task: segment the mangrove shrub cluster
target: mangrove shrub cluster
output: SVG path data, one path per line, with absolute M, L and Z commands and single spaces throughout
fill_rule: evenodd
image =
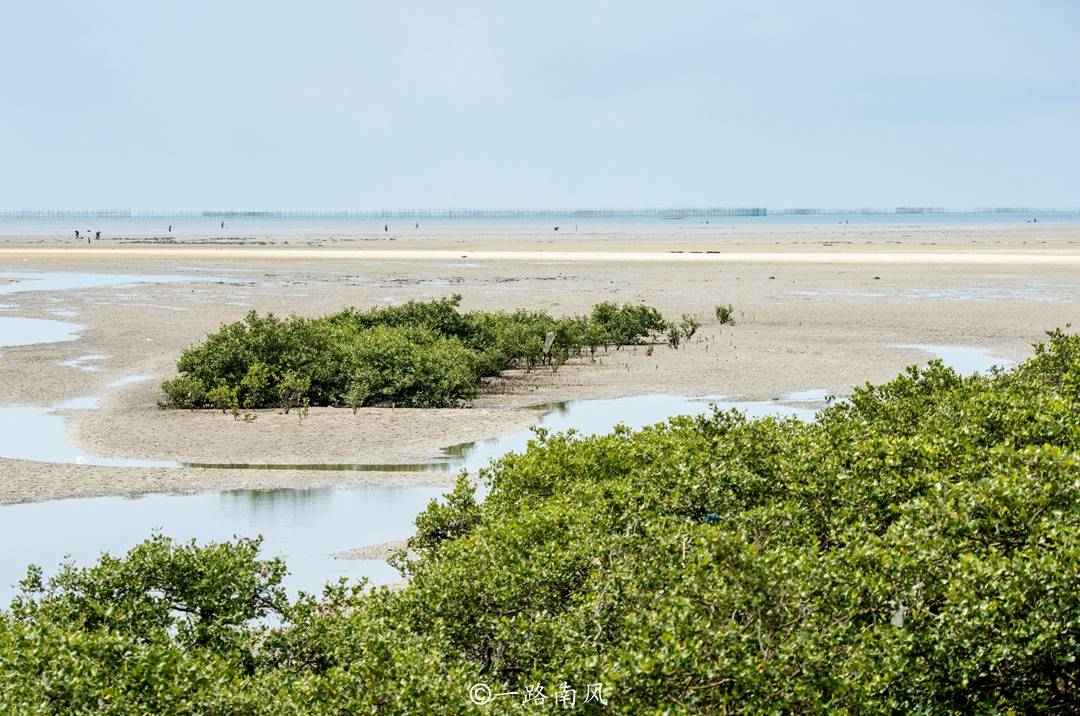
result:
M 773 418 L 749 420 L 734 412 L 678 418 L 650 428 L 587 438 L 539 433 L 525 453 L 508 456 L 482 473 L 490 492 L 480 502 L 466 481 L 420 516 L 410 553 L 396 560 L 411 582 L 404 590 L 366 592 L 340 584 L 290 603 L 278 585 L 285 565 L 257 557 L 258 542 L 180 546 L 160 537 L 88 569 L 65 568 L 51 581 L 32 569 L 11 609 L 0 617 L 0 711 L 6 713 L 289 714 L 558 712 L 573 691 L 581 713 L 1077 713 L 1080 703 L 1080 339 L 1055 332 L 1031 359 L 1010 372 L 964 378 L 936 362 L 827 407 L 812 424 Z
M 557 366 L 586 351 L 594 355 L 599 347 L 628 345 L 678 329 L 651 306 L 598 303 L 587 316 L 556 318 L 542 311 L 488 312 L 460 312 L 460 295 L 449 298 L 362 311 L 350 308 L 319 318 L 262 316 L 252 311 L 241 321 L 223 325 L 202 343 L 184 351 L 177 364 L 178 377 L 165 381 L 163 407 L 242 409 L 318 406 L 352 406 L 453 407 L 477 394 L 482 379 L 515 367 Z

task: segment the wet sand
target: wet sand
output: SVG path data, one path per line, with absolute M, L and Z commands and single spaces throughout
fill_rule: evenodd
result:
M 958 251 L 970 255 L 970 248 L 998 251 L 1061 251 L 1069 254 L 1080 250 L 1080 226 L 1017 222 L 1011 225 L 979 226 L 950 225 L 946 226 L 909 225 L 898 219 L 895 225 L 821 225 L 749 232 L 726 229 L 715 225 L 700 230 L 665 233 L 578 233 L 568 232 L 536 234 L 500 233 L 447 234 L 399 233 L 348 235 L 311 234 L 307 235 L 250 235 L 210 234 L 163 236 L 108 236 L 89 245 L 69 236 L 34 236 L 0 235 L 0 249 L 75 250 L 89 254 L 106 249 L 123 249 L 133 255 L 153 256 L 153 251 L 181 251 L 223 256 L 222 252 L 287 252 L 294 257 L 308 250 L 323 256 L 333 256 L 335 251 L 382 252 L 385 259 L 398 252 L 432 251 L 475 256 L 479 253 L 526 254 L 531 252 L 583 254 L 591 252 L 620 255 L 705 251 L 730 253 L 883 252 L 909 253 Z
M 0 295 L 1 315 L 51 319 L 84 325 L 77 341 L 0 349 L 0 405 L 54 406 L 71 398 L 93 396 L 102 400 L 99 410 L 67 412 L 69 440 L 95 455 L 206 463 L 404 463 L 436 458 L 443 447 L 518 430 L 540 415 L 521 406 L 578 398 L 607 398 L 646 393 L 717 394 L 767 400 L 790 391 L 822 388 L 842 395 L 861 382 L 886 380 L 927 355 L 900 343 L 986 346 L 1002 357 L 1023 359 L 1045 331 L 1075 320 L 1080 299 L 1080 229 L 1027 227 L 1005 230 L 856 230 L 827 233 L 734 235 L 498 237 L 277 238 L 255 247 L 153 244 L 113 241 L 93 246 L 0 239 L 0 271 L 74 271 L 188 275 L 192 282 Z M 316 315 L 351 305 L 363 307 L 443 296 L 460 292 L 464 309 L 538 308 L 560 313 L 581 313 L 600 300 L 648 302 L 673 318 L 691 312 L 705 323 L 699 335 L 681 349 L 622 349 L 546 372 L 516 373 L 494 384 L 466 410 L 313 409 L 305 420 L 262 410 L 252 423 L 214 412 L 162 411 L 155 406 L 160 380 L 171 376 L 180 350 L 249 310 Z M 0 503 L 78 496 L 365 483 L 450 484 L 452 476 L 429 473 L 400 473 L 90 467 L 0 460 Z M 712 316 L 714 305 L 734 303 L 737 325 L 721 327 Z M 98 354 L 93 373 L 62 362 Z M 134 374 L 153 378 L 116 387 L 108 384 Z
M 459 259 L 487 262 L 578 263 L 666 263 L 757 264 L 891 265 L 906 264 L 939 265 L 1080 265 L 1080 254 L 1055 250 L 1023 252 L 1014 250 L 972 252 L 954 251 L 793 251 L 787 250 L 765 251 L 686 250 L 656 251 L 569 251 L 563 250 L 467 251 L 422 249 L 412 250 L 305 249 L 197 248 L 116 248 L 102 247 L 95 249 L 0 249 L 0 255 L 12 257 L 68 257 L 122 259 L 132 258 L 179 259 L 203 258 L 214 259 L 248 259 L 256 249 L 260 259 L 300 260 L 304 259 L 386 261 L 451 261 Z
M 336 486 L 379 485 L 406 486 L 453 486 L 456 475 L 432 473 L 423 475 L 422 480 L 412 473 L 378 472 L 346 472 L 299 470 L 238 470 L 104 467 L 69 464 L 46 464 L 26 461 L 0 459 L 0 504 L 31 502 L 79 497 L 120 496 L 133 497 L 150 493 L 191 494 L 213 490 L 263 490 L 279 488 L 314 488 Z
M 395 552 L 406 549 L 408 545 L 408 540 L 397 540 L 393 541 L 359 547 L 341 552 L 334 555 L 337 559 L 357 560 L 374 559 L 387 559 Z

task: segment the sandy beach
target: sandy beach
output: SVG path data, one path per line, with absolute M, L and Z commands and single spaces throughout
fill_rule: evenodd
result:
M 1075 321 L 1079 299 L 1080 229 L 1021 226 L 1014 229 L 886 229 L 770 234 L 310 237 L 254 237 L 243 246 L 231 239 L 107 239 L 88 247 L 68 239 L 0 238 L 0 272 L 79 272 L 183 277 L 175 282 L 0 293 L 0 316 L 66 321 L 82 327 L 76 340 L 0 349 L 0 405 L 52 407 L 75 398 L 97 398 L 98 409 L 63 411 L 70 443 L 96 456 L 196 463 L 408 463 L 436 459 L 444 447 L 516 431 L 542 415 L 521 407 L 564 400 L 652 394 L 715 395 L 767 401 L 792 391 L 823 389 L 843 396 L 859 383 L 886 381 L 907 365 L 930 358 L 919 344 L 981 346 L 1002 359 L 1024 359 L 1046 330 Z M 349 305 L 364 307 L 442 296 L 461 293 L 464 309 L 542 308 L 558 314 L 583 312 L 599 301 L 647 302 L 674 318 L 686 312 L 701 318 L 704 328 L 683 348 L 626 349 L 571 363 L 556 372 L 515 373 L 495 383 L 469 407 L 457 410 L 313 409 L 305 419 L 263 410 L 249 423 L 215 412 L 162 411 L 156 407 L 160 380 L 171 376 L 180 351 L 250 310 L 317 315 Z M 107 467 L 0 459 L 0 503 L 78 496 L 369 483 L 443 485 L 452 477 L 433 473 Z M 712 316 L 714 305 L 734 304 L 736 326 L 720 326 Z M 26 277 L 0 278 L 0 290 Z

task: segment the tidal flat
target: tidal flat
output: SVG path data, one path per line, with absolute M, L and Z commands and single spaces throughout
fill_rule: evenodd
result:
M 52 341 L 7 346 L 0 356 L 0 405 L 42 412 L 77 397 L 97 398 L 97 409 L 60 412 L 67 442 L 77 452 L 117 461 L 99 465 L 0 458 L 0 501 L 19 502 L 80 496 L 365 484 L 447 485 L 451 478 L 439 471 L 168 469 L 161 464 L 243 465 L 406 465 L 437 461 L 447 447 L 491 440 L 519 432 L 543 419 L 544 411 L 521 409 L 545 403 L 646 395 L 721 396 L 734 401 L 772 401 L 792 392 L 813 390 L 843 396 L 856 384 L 889 379 L 905 366 L 931 359 L 928 346 L 976 347 L 1003 361 L 1021 359 L 1046 330 L 1072 321 L 1080 294 L 1072 267 L 1053 263 L 963 262 L 955 254 L 986 258 L 1016 252 L 1040 260 L 1050 255 L 1080 255 L 1080 231 L 1058 227 L 1046 229 L 843 230 L 786 235 L 656 235 L 388 237 L 380 242 L 323 236 L 267 240 L 268 247 L 216 249 L 176 242 L 166 249 L 136 242 L 146 253 L 126 255 L 134 241 L 103 242 L 89 250 L 61 239 L 31 244 L 9 236 L 0 242 L 0 275 L 4 276 L 6 319 L 62 323 Z M 173 375 L 179 352 L 249 310 L 315 316 L 348 306 L 369 307 L 461 293 L 463 309 L 510 310 L 526 306 L 560 314 L 583 312 L 598 301 L 645 302 L 675 317 L 687 312 L 703 320 L 700 332 L 677 351 L 663 345 L 612 350 L 550 370 L 511 371 L 463 409 L 314 408 L 305 419 L 266 409 L 247 422 L 213 411 L 160 410 L 160 381 Z M 718 251 L 772 255 L 768 260 L 704 260 Z M 734 327 L 712 320 L 714 306 L 735 305 Z M 500 248 L 518 257 L 470 260 L 470 252 Z M 645 250 L 667 253 L 672 260 L 625 260 L 627 255 Z M 885 260 L 884 253 L 919 253 L 918 262 Z M 565 258 L 576 250 L 608 256 L 606 261 Z M 458 260 L 432 259 L 430 251 L 461 250 Z M 780 250 L 813 256 L 815 261 L 785 260 Z M 372 258 L 371 250 L 392 249 L 396 258 Z M 77 315 L 77 323 L 58 322 L 58 315 Z M 1039 300 L 1030 300 L 1030 286 L 1040 286 Z M 332 255 L 319 253 L 329 244 L 340 250 Z

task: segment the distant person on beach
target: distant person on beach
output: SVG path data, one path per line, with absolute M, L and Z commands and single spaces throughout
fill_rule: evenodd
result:
M 225 227 L 225 223 L 222 219 L 220 226 L 222 229 Z
M 95 237 L 93 237 L 97 240 L 100 240 L 101 233 L 100 231 L 96 231 L 95 233 Z
M 560 227 L 557 225 L 555 226 L 554 227 L 554 231 L 557 232 L 558 232 Z
M 172 231 L 172 225 L 169 225 L 168 230 L 169 233 L 173 232 Z
M 79 239 L 80 238 L 80 234 L 79 230 L 74 230 L 74 235 L 76 239 Z
M 388 232 L 388 225 L 384 225 L 384 232 Z

